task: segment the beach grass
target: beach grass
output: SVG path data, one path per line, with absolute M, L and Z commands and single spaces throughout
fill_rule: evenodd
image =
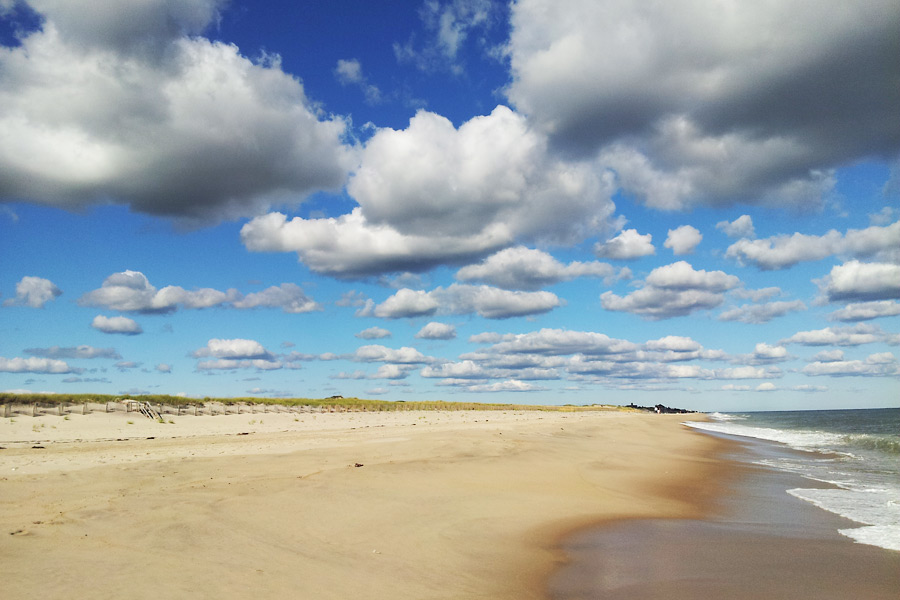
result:
M 29 394 L 0 392 L 0 405 L 10 404 L 48 406 L 115 403 L 130 400 L 147 402 L 154 406 L 177 408 L 197 407 L 215 404 L 225 407 L 240 406 L 281 407 L 292 408 L 305 407 L 328 410 L 376 412 L 387 411 L 452 411 L 475 410 L 520 410 L 570 412 L 592 410 L 634 410 L 627 407 L 600 404 L 588 405 L 562 405 L 558 406 L 440 401 L 389 401 L 336 396 L 323 399 L 303 398 L 212 397 L 195 398 L 167 395 L 142 395 L 136 396 L 92 394 Z

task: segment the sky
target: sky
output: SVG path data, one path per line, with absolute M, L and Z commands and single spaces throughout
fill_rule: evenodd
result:
M 894 0 L 768 2 L 597 0 L 265 2 L 202 0 L 0 0 L 0 391 L 183 395 L 193 397 L 350 397 L 530 404 L 658 404 L 708 411 L 900 407 L 900 5 Z

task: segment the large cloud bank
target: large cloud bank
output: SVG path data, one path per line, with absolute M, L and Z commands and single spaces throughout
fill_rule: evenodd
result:
M 900 5 L 892 0 L 864 0 L 824 4 L 815 1 L 734 3 L 729 1 L 643 2 L 627 0 L 521 0 L 512 6 L 509 52 L 513 79 L 506 93 L 515 107 L 535 121 L 561 147 L 579 155 L 599 152 L 604 163 L 616 171 L 622 186 L 652 207 L 678 210 L 696 203 L 773 202 L 805 206 L 818 204 L 835 183 L 830 169 L 861 156 L 893 157 L 900 149 L 900 121 L 896 117 L 900 91 L 896 84 L 900 70 Z
M 274 213 L 251 220 L 241 231 L 243 243 L 252 251 L 293 251 L 314 271 L 337 276 L 355 277 L 390 271 L 422 271 L 444 263 L 462 263 L 519 243 L 572 243 L 604 231 L 615 208 L 609 197 L 613 191 L 608 177 L 591 162 L 561 160 L 550 153 L 544 136 L 530 127 L 524 117 L 501 105 L 488 115 L 475 117 L 456 128 L 449 120 L 432 112 L 418 111 L 405 130 L 381 129 L 365 144 L 358 169 L 349 179 L 347 190 L 359 205 L 350 213 L 334 218 L 305 219 Z
M 217 17 L 219 0 L 76 3 L 54 0 L 29 0 L 28 4 L 43 16 L 41 28 L 22 36 L 20 47 L 0 47 L 0 153 L 0 197 L 24 199 L 72 209 L 95 203 L 120 203 L 144 213 L 213 221 L 256 213 L 322 188 L 339 188 L 350 166 L 348 148 L 342 143 L 345 121 L 320 115 L 307 99 L 301 82 L 282 71 L 277 57 L 255 62 L 240 54 L 237 47 L 197 36 Z

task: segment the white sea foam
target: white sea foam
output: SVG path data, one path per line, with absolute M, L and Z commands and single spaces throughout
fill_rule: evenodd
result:
M 832 484 L 834 488 L 800 488 L 789 490 L 790 494 L 825 510 L 859 523 L 859 527 L 844 528 L 840 533 L 861 543 L 874 545 L 893 550 L 900 550 L 900 423 L 897 409 L 877 409 L 873 410 L 772 412 L 740 414 L 712 413 L 709 421 L 684 423 L 695 429 L 780 443 L 804 453 L 763 453 L 754 461 L 758 464 L 796 474 L 811 480 Z
M 730 421 L 722 422 L 685 422 L 688 426 L 703 430 L 730 435 L 754 438 L 782 443 L 796 449 L 811 451 L 835 451 L 837 447 L 844 445 L 844 436 L 839 434 L 810 430 L 788 430 L 771 428 L 753 427 Z
M 895 488 L 819 489 L 790 489 L 788 493 L 828 511 L 867 526 L 864 527 L 841 529 L 840 533 L 861 543 L 874 545 L 893 550 L 900 550 L 900 504 L 897 500 L 900 496 L 900 486 Z
M 900 527 L 884 526 L 868 526 L 864 527 L 839 530 L 841 534 L 851 538 L 860 543 L 877 546 L 891 550 L 900 551 Z

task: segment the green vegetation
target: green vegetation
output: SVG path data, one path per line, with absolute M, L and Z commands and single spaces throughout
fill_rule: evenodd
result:
M 91 394 L 23 394 L 0 392 L 0 404 L 39 405 L 56 406 L 60 404 L 102 404 L 122 401 L 128 399 L 148 402 L 155 407 L 160 405 L 173 408 L 199 407 L 212 403 L 224 405 L 226 409 L 237 405 L 250 406 L 258 410 L 264 410 L 274 406 L 287 408 L 306 407 L 328 411 L 417 411 L 514 410 L 534 410 L 568 412 L 591 410 L 620 410 L 621 407 L 601 405 L 583 406 L 568 405 L 562 406 L 546 406 L 434 401 L 391 401 L 336 397 L 321 399 L 299 398 L 260 398 L 248 397 L 226 398 L 189 398 L 167 395 L 118 396 Z

